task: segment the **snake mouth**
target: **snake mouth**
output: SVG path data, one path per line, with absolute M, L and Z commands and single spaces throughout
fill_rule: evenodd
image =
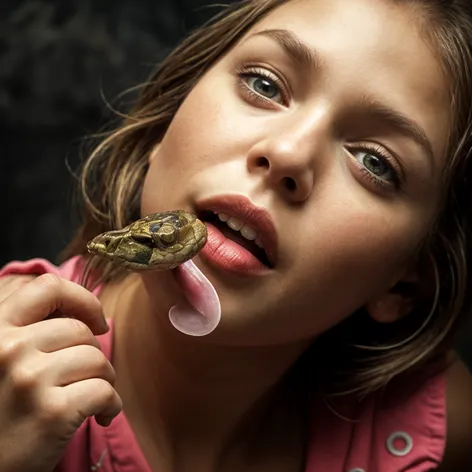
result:
M 264 248 L 256 244 L 254 240 L 250 240 L 246 238 L 238 231 L 231 228 L 224 222 L 219 219 L 218 215 L 210 210 L 205 210 L 198 213 L 198 217 L 202 222 L 210 223 L 214 226 L 226 237 L 244 248 L 257 258 L 261 263 L 272 269 L 272 265 Z

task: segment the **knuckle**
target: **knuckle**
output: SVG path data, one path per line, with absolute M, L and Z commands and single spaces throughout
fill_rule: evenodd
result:
M 96 370 L 98 374 L 108 378 L 113 371 L 114 375 L 114 371 L 109 361 L 106 357 L 100 350 L 95 348 L 91 348 L 91 353 L 92 361 L 95 366 Z
M 21 355 L 24 351 L 26 347 L 26 341 L 22 338 L 18 336 L 12 335 L 3 335 L 0 344 L 0 365 L 4 366 L 11 363 Z
M 108 382 L 104 380 L 101 380 L 98 385 L 97 388 L 97 393 L 100 397 L 103 402 L 107 404 L 111 403 L 114 399 L 115 399 L 116 395 L 115 391 L 112 385 Z
M 96 363 L 101 372 L 106 371 L 108 371 L 110 366 L 110 362 L 108 360 L 103 354 L 102 352 L 97 349 L 94 350 L 97 352 L 96 356 Z
M 37 277 L 34 282 L 45 289 L 52 290 L 56 290 L 61 286 L 63 282 L 62 278 L 55 274 L 50 273 L 46 273 Z
M 34 389 L 39 383 L 41 378 L 41 374 L 38 369 L 30 366 L 23 366 L 19 365 L 10 373 L 11 382 L 13 389 L 19 391 L 26 391 Z
M 75 334 L 75 336 L 82 340 L 89 340 L 93 338 L 93 334 L 86 324 L 79 320 L 75 318 L 66 318 L 69 330 Z

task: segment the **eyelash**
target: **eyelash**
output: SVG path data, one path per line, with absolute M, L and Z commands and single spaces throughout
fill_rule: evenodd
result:
M 349 157 L 356 167 L 358 172 L 361 174 L 362 178 L 368 180 L 369 184 L 373 185 L 380 190 L 392 190 L 392 187 L 399 189 L 403 186 L 404 182 L 403 176 L 400 167 L 391 155 L 384 150 L 380 145 L 358 144 L 360 145 L 350 146 Z M 378 177 L 356 160 L 352 153 L 354 151 L 361 151 L 369 153 L 381 159 L 393 173 L 393 178 L 390 182 Z
M 245 67 L 237 71 L 238 80 L 238 84 L 245 95 L 256 102 L 271 106 L 272 107 L 277 106 L 287 106 L 288 102 L 288 98 L 290 94 L 287 86 L 282 79 L 281 79 L 274 73 L 262 67 Z M 274 83 L 274 84 L 278 89 L 282 97 L 283 103 L 279 103 L 254 91 L 251 87 L 249 87 L 245 80 L 249 78 L 259 78 L 268 80 Z
M 238 84 L 245 95 L 256 103 L 261 103 L 266 106 L 274 107 L 283 106 L 288 106 L 289 97 L 290 95 L 288 86 L 274 73 L 262 67 L 244 67 L 237 71 L 238 80 Z M 364 144 L 349 147 L 353 151 L 362 151 L 370 153 L 383 161 L 393 173 L 393 181 L 389 182 L 376 176 L 365 167 L 357 161 L 350 151 L 349 157 L 353 162 L 362 179 L 366 180 L 377 189 L 382 190 L 392 190 L 392 186 L 398 189 L 402 187 L 403 183 L 402 173 L 397 162 L 379 145 L 371 145 Z M 277 102 L 256 92 L 249 86 L 245 80 L 249 78 L 259 78 L 268 80 L 274 83 L 282 96 L 283 104 Z

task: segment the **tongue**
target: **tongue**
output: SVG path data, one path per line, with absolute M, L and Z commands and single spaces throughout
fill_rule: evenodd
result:
M 210 333 L 216 328 L 220 321 L 221 317 L 221 308 L 218 296 L 216 291 L 210 282 L 191 260 L 190 260 L 177 267 L 174 271 L 177 281 L 185 293 L 188 303 L 183 303 L 172 307 L 169 312 L 169 318 L 171 323 L 178 331 L 191 336 L 204 336 Z

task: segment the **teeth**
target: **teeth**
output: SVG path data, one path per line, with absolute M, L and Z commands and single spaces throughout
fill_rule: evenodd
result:
M 232 229 L 236 231 L 240 231 L 243 226 L 244 226 L 244 222 L 234 217 L 230 217 L 229 220 L 226 221 L 226 224 Z
M 245 225 L 241 228 L 240 232 L 243 237 L 247 239 L 252 241 L 256 239 L 257 235 L 257 233 L 250 227 L 246 225 Z
M 247 225 L 242 221 L 237 218 L 228 215 L 224 213 L 217 213 L 218 217 L 220 221 L 225 222 L 231 229 L 235 231 L 239 231 L 244 238 L 255 242 L 255 244 L 261 248 L 263 248 L 262 242 L 254 229 Z

